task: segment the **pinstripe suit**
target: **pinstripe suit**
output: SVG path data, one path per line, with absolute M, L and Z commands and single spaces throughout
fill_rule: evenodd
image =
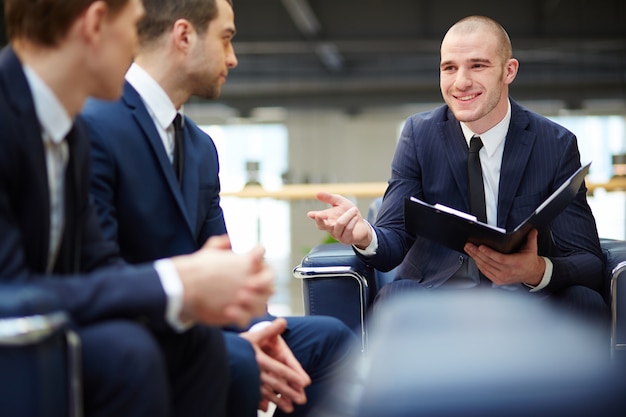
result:
M 453 251 L 424 238 L 411 236 L 404 230 L 403 213 L 403 199 L 413 195 L 431 204 L 440 203 L 469 213 L 467 182 L 467 145 L 459 124 L 446 105 L 429 112 L 413 115 L 407 119 L 392 164 L 392 174 L 375 226 L 379 244 L 376 255 L 365 258 L 368 263 L 381 270 L 388 270 L 399 264 L 397 279 L 410 279 L 427 288 L 441 286 L 470 260 L 466 254 Z M 497 225 L 510 230 L 520 223 L 571 174 L 580 166 L 580 157 L 575 136 L 564 128 L 524 108 L 511 100 L 511 120 L 505 143 L 499 189 Z M 583 184 L 575 200 L 550 225 L 549 229 L 540 231 L 538 241 L 539 255 L 549 257 L 554 266 L 551 281 L 543 293 L 553 293 L 574 285 L 584 286 L 602 293 L 605 280 L 603 260 L 594 219 L 586 200 L 586 188 Z

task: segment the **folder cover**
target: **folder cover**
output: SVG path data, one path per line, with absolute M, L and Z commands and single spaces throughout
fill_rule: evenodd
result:
M 468 241 L 477 245 L 486 245 L 502 253 L 510 254 L 517 251 L 525 242 L 527 234 L 534 228 L 540 230 L 547 226 L 557 215 L 569 205 L 576 195 L 589 169 L 590 163 L 576 171 L 525 220 L 512 231 L 507 231 L 501 228 L 478 221 L 476 217 L 440 204 L 431 205 L 413 197 L 405 199 L 404 210 L 404 220 L 407 231 L 417 236 L 425 237 L 459 252 L 463 252 L 464 245 Z

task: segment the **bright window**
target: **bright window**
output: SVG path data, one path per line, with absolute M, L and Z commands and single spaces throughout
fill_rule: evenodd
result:
M 558 116 L 551 119 L 564 126 L 577 135 L 582 164 L 592 161 L 589 175 L 586 181 L 599 183 L 608 181 L 613 176 L 612 155 L 626 153 L 626 122 L 623 116 Z M 599 237 L 622 239 L 626 239 L 626 194 L 620 191 L 616 192 L 608 192 L 603 189 L 598 189 L 588 199 L 597 223 Z
M 286 127 L 279 124 L 250 124 L 237 125 L 201 126 L 212 138 L 218 150 L 220 165 L 220 180 L 223 191 L 237 191 L 242 189 L 248 181 L 255 180 L 267 189 L 276 189 L 282 185 L 282 177 L 288 168 L 288 136 Z M 282 315 L 290 313 L 290 299 L 288 287 L 291 279 L 290 250 L 290 207 L 288 202 L 271 199 L 250 199 L 231 197 L 224 197 L 221 201 L 226 223 L 233 248 L 235 252 L 244 252 L 258 244 L 265 247 L 267 260 L 277 273 L 277 284 L 276 293 L 270 301 L 270 309 L 273 314 Z

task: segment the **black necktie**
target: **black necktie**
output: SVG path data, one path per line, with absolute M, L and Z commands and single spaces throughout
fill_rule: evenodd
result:
M 481 166 L 479 152 L 483 145 L 479 136 L 472 136 L 470 143 L 468 158 L 468 168 L 470 212 L 480 221 L 486 223 L 487 221 L 485 199 L 484 186 Z M 479 271 L 480 287 L 490 287 L 492 282 L 488 279 Z
M 183 135 L 182 116 L 178 112 L 173 122 L 174 130 L 174 142 L 173 163 L 173 167 L 179 183 L 183 182 L 182 181 L 183 165 L 184 155 Z
M 469 182 L 468 184 L 470 212 L 480 221 L 486 223 L 487 221 L 485 199 L 484 187 L 481 164 L 479 156 L 479 152 L 483 145 L 483 144 L 479 136 L 472 136 L 470 143 L 468 159 L 468 176 Z

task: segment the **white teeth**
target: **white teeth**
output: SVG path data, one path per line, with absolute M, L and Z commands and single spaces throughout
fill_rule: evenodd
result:
M 476 95 L 472 95 L 468 96 L 464 96 L 459 98 L 459 100 L 464 101 L 470 100 L 476 97 Z

